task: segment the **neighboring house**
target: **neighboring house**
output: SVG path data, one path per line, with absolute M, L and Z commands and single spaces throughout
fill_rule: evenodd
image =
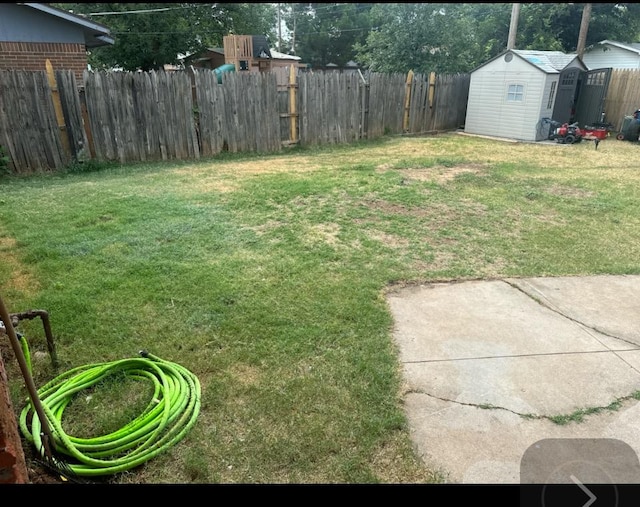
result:
M 272 68 L 277 67 L 283 67 L 292 66 L 306 68 L 306 65 L 301 62 L 301 57 L 287 54 L 279 52 L 274 49 L 270 49 L 272 59 L 271 64 Z
M 204 51 L 186 56 L 183 60 L 185 66 L 193 66 L 194 68 L 215 69 L 225 64 L 225 56 L 223 48 L 217 48 L 206 48 Z
M 304 67 L 305 65 L 301 63 L 299 57 L 288 55 L 274 51 L 270 47 L 267 37 L 260 35 L 227 35 L 223 37 L 225 64 L 233 64 L 236 71 L 248 71 L 253 72 L 268 71 L 276 67 L 283 67 L 293 65 L 297 67 Z
M 208 48 L 196 54 L 191 54 L 182 60 L 186 67 L 191 66 L 195 68 L 214 69 L 226 64 L 233 64 L 237 70 L 256 71 L 263 71 L 278 67 L 284 67 L 292 65 L 299 67 L 306 67 L 301 61 L 300 57 L 279 52 L 269 47 L 266 36 L 230 35 L 224 37 L 224 48 Z
M 477 68 L 470 73 L 470 83 L 464 132 L 529 141 L 539 141 L 547 138 L 549 130 L 543 119 L 551 118 L 557 121 L 570 121 L 575 113 L 578 86 L 586 67 L 577 55 L 554 51 L 514 50 L 505 51 Z M 589 78 L 589 83 L 598 81 Z M 585 91 L 584 98 L 590 95 Z
M 607 40 L 603 40 L 586 49 L 583 55 L 583 61 L 589 69 L 608 67 L 615 69 L 640 69 L 640 43 L 624 43 Z
M 357 73 L 359 69 L 359 65 L 354 61 L 350 60 L 342 67 L 334 63 L 330 62 L 325 65 L 320 65 L 310 67 L 312 71 L 326 71 L 344 73 Z
M 54 70 L 64 69 L 73 71 L 79 84 L 82 84 L 83 71 L 87 68 L 87 51 L 93 48 L 115 43 L 108 28 L 78 15 L 41 3 L 1 3 L 0 8 L 0 69 L 27 70 L 46 70 L 45 61 L 49 59 Z

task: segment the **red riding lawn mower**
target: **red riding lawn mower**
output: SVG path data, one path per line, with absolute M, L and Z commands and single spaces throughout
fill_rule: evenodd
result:
M 580 128 L 577 122 L 573 123 L 562 123 L 550 120 L 549 140 L 554 140 L 562 144 L 572 144 L 581 142 L 583 140 L 593 140 L 597 149 L 599 142 L 608 136 L 613 127 L 611 124 L 601 122 Z

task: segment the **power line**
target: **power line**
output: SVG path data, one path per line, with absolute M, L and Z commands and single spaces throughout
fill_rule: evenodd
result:
M 337 29 L 332 31 L 313 31 L 297 32 L 295 36 L 314 35 L 331 35 L 339 33 L 362 31 L 374 31 L 378 29 L 378 27 L 372 27 L 370 28 Z M 193 34 L 193 29 L 188 31 L 160 31 L 150 32 L 134 31 L 136 32 L 128 31 L 112 31 L 109 33 L 116 35 L 146 35 L 179 34 Z M 221 34 L 226 35 L 230 32 L 226 31 L 207 30 L 207 34 Z
M 172 10 L 193 8 L 193 5 L 183 5 L 181 6 L 164 8 L 150 9 L 137 10 L 125 11 L 112 11 L 106 12 L 90 13 L 86 15 L 90 16 L 111 15 L 136 14 L 147 13 L 168 11 Z M 201 4 L 204 5 L 213 5 L 211 4 Z

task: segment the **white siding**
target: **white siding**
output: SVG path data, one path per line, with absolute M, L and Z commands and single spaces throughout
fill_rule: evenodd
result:
M 551 74 L 546 76 L 538 118 L 536 124 L 536 141 L 540 141 L 546 139 L 548 135 L 548 125 L 543 125 L 541 121 L 542 118 L 551 118 L 554 107 L 558 89 L 559 74 Z M 549 97 L 552 89 L 552 83 L 556 83 L 553 87 L 553 96 Z
M 589 70 L 603 68 L 611 67 L 615 69 L 640 69 L 640 56 L 636 53 L 613 46 L 607 46 L 606 52 L 602 46 L 598 45 L 591 50 L 584 53 L 583 61 Z
M 546 75 L 543 71 L 515 56 L 511 62 L 505 62 L 502 56 L 471 73 L 469 94 L 465 124 L 465 132 L 476 134 L 532 141 L 536 141 L 542 101 L 549 96 L 544 94 L 547 84 Z M 508 102 L 506 98 L 509 84 L 524 84 L 524 100 L 520 102 Z

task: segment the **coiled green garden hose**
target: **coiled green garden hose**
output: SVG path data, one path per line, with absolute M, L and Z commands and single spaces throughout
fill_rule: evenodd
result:
M 200 410 L 201 392 L 199 380 L 193 373 L 178 364 L 165 360 L 141 350 L 141 357 L 82 366 L 66 371 L 37 390 L 51 431 L 56 453 L 68 456 L 71 460 L 54 458 L 54 463 L 50 463 L 51 459 L 45 452 L 45 443 L 42 438 L 42 426 L 31 402 L 21 412 L 19 424 L 24 437 L 38 449 L 45 461 L 63 474 L 85 477 L 109 475 L 129 470 L 151 459 L 181 440 L 194 424 Z M 63 431 L 62 418 L 64 410 L 76 395 L 110 376 L 122 373 L 133 379 L 152 381 L 154 388 L 153 397 L 143 412 L 120 429 L 109 434 L 93 438 L 80 438 L 68 435 Z

